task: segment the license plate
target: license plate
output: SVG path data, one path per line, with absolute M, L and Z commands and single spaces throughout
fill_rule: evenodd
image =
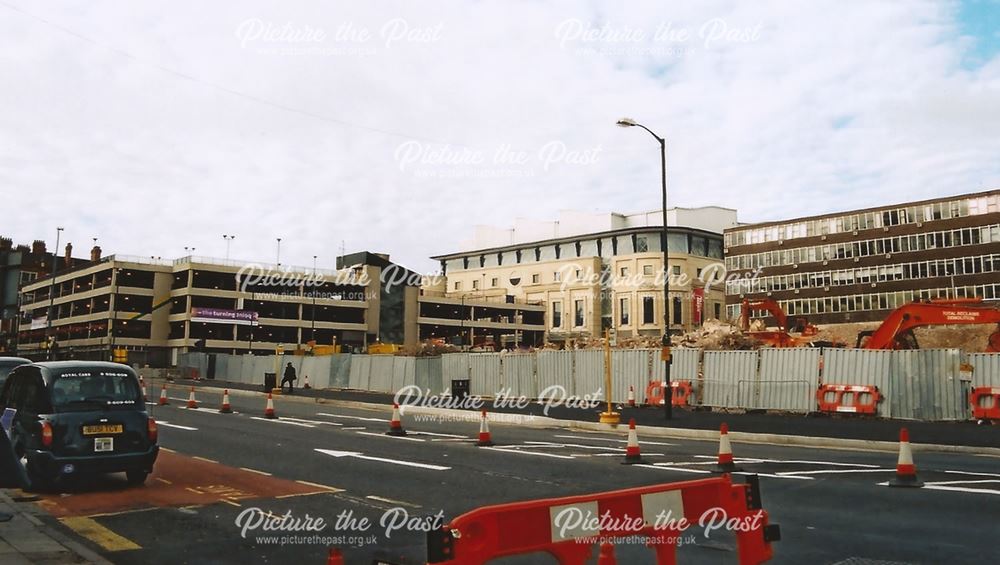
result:
M 110 437 L 104 437 L 100 438 L 94 438 L 94 452 L 108 452 L 113 451 L 113 442 L 114 438 Z
M 83 434 L 86 435 L 109 434 L 123 433 L 123 425 L 119 424 L 99 424 L 97 425 L 87 425 L 83 426 Z

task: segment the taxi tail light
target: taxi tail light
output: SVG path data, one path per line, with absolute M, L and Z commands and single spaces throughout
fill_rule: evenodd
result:
M 158 430 L 156 422 L 153 418 L 148 418 L 147 425 L 147 432 L 148 438 L 151 443 L 156 443 L 158 438 Z
M 53 432 L 52 427 L 50 423 L 46 421 L 42 423 L 41 436 L 42 445 L 47 448 L 52 446 L 53 439 Z

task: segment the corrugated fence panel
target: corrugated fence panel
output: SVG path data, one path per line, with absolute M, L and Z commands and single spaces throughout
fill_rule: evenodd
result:
M 500 353 L 476 353 L 470 355 L 471 376 L 470 389 L 470 394 L 486 397 L 493 397 L 505 387 L 502 376 L 500 357 Z
M 739 382 L 744 381 L 752 381 L 756 376 L 758 357 L 756 351 L 705 351 L 704 356 L 704 378 L 701 397 L 701 404 L 708 406 L 731 408 L 739 408 Z
M 438 395 L 443 392 L 442 366 L 443 364 L 442 357 L 427 357 L 415 359 L 414 371 L 415 375 L 415 385 L 427 394 Z
M 566 395 L 576 395 L 576 390 L 574 386 L 573 369 L 574 351 L 539 351 L 537 355 L 537 395 L 540 399 L 548 387 L 556 385 L 563 387 L 565 394 L 545 394 L 545 396 L 558 399 Z
M 367 355 L 352 355 L 351 363 L 349 371 L 349 388 L 359 390 L 369 390 L 371 363 L 371 356 Z
M 892 379 L 893 351 L 829 348 L 823 350 L 823 357 L 824 365 L 822 377 L 823 384 L 864 385 L 871 385 L 876 386 L 886 399 L 878 405 L 876 415 L 884 417 L 894 417 L 892 404 L 888 400 L 892 387 Z
M 415 358 L 404 356 L 393 356 L 393 362 L 392 385 L 391 391 L 394 393 L 407 386 L 411 386 L 415 384 Z
M 972 385 L 976 387 L 1000 387 L 1000 353 L 968 353 L 968 362 L 973 366 Z
M 892 384 L 887 401 L 891 406 L 891 411 L 894 418 L 930 421 L 953 420 L 964 420 L 969 418 L 968 397 L 968 385 L 959 379 L 960 351 L 955 349 L 929 349 L 927 350 L 893 351 Z
M 572 352 L 574 356 L 574 392 L 567 391 L 567 395 L 574 395 L 581 396 L 588 395 L 592 397 L 605 398 L 604 359 L 604 352 L 600 350 L 576 350 Z
M 819 378 L 820 350 L 816 348 L 768 348 L 760 350 L 760 367 L 757 380 L 751 383 L 741 383 L 741 396 L 744 400 L 744 407 L 749 408 L 790 411 L 808 413 L 816 409 L 815 394 Z
M 688 380 L 693 382 L 698 378 L 701 365 L 701 359 L 702 349 L 675 347 L 671 349 L 671 381 Z M 649 349 L 651 356 L 652 380 L 663 381 L 663 372 L 664 364 L 661 360 L 661 349 Z
M 643 402 L 646 388 L 650 379 L 650 358 L 652 354 L 650 350 L 643 349 L 639 350 L 616 350 L 612 352 L 612 402 L 621 403 L 627 402 L 629 386 L 634 388 L 636 402 L 640 404 Z
M 451 353 L 442 356 L 442 364 L 443 386 L 446 390 L 451 389 L 453 380 L 464 380 L 470 378 L 470 354 L 466 353 Z
M 393 392 L 392 385 L 394 358 L 392 355 L 370 355 L 371 365 L 368 390 L 379 392 Z
M 315 377 L 310 373 L 310 383 L 312 387 L 321 389 L 330 388 L 331 376 L 331 368 L 333 360 L 333 356 L 320 356 L 314 358 L 316 363 L 315 372 Z
M 329 387 L 334 388 L 349 388 L 350 370 L 352 359 L 352 354 L 338 354 L 330 357 Z
M 537 395 L 535 376 L 535 354 L 507 354 L 501 357 L 505 382 L 511 389 L 511 398 L 525 397 L 533 400 Z

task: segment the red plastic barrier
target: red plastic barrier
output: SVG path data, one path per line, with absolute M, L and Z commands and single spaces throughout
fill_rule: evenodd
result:
M 972 406 L 974 419 L 981 419 L 1000 420 L 1000 388 L 990 387 L 974 387 L 970 395 L 970 403 Z M 991 399 L 990 406 L 986 406 L 986 399 Z
M 735 534 L 740 565 L 752 565 L 765 562 L 773 557 L 772 541 L 780 540 L 780 530 L 777 525 L 768 525 L 768 513 L 761 508 L 757 476 L 747 476 L 748 484 L 733 484 L 729 474 L 720 477 L 619 490 L 601 493 L 482 507 L 460 516 L 441 529 L 428 534 L 428 563 L 442 563 L 452 565 L 481 565 L 496 558 L 542 552 L 551 555 L 562 565 L 582 565 L 590 559 L 595 545 L 601 544 L 601 563 L 614 563 L 614 554 L 607 546 L 610 540 L 638 535 L 648 537 L 646 545 L 654 551 L 657 565 L 672 565 L 676 563 L 676 540 L 685 532 L 654 527 L 659 519 L 663 525 L 666 516 L 676 524 L 682 517 L 696 526 L 705 512 L 725 513 L 728 519 L 741 526 L 731 528 Z M 566 516 L 586 516 L 580 525 L 566 524 Z
M 877 405 L 881 400 L 881 395 L 876 386 L 870 385 L 846 385 L 824 384 L 819 387 L 816 395 L 819 411 L 823 412 L 848 413 L 875 414 L 877 410 Z
M 671 381 L 671 387 L 673 391 L 672 396 L 672 406 L 690 406 L 693 401 L 693 386 L 691 381 Z M 664 404 L 664 388 L 662 382 L 650 381 L 646 391 L 645 405 L 659 406 Z

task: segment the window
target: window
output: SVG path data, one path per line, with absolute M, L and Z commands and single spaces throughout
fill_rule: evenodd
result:
M 680 298 L 676 297 L 673 299 L 672 310 L 672 324 L 682 324 L 682 302 Z
M 644 252 L 648 252 L 648 242 L 647 238 L 643 236 L 644 237 L 636 237 L 635 244 L 635 251 L 638 253 Z
M 492 287 L 496 287 L 499 286 L 499 279 L 495 277 L 491 279 L 491 285 Z
M 540 275 L 536 273 L 537 274 L 532 274 L 532 279 L 531 279 L 533 284 L 538 284 L 540 281 Z
M 460 281 L 456 281 L 454 284 L 454 290 L 457 291 L 461 290 L 462 288 L 462 282 Z
M 584 326 L 585 322 L 584 309 L 584 300 L 580 299 L 574 301 L 574 327 L 580 327 Z
M 629 298 L 624 297 L 619 299 L 620 325 L 625 326 L 629 325 Z
M 714 306 L 714 317 L 717 319 L 721 319 L 721 304 L 719 303 L 715 303 Z
M 672 269 L 672 274 L 673 276 L 677 276 L 681 275 L 681 267 L 679 266 L 673 266 Z
M 479 288 L 479 281 L 477 280 L 473 280 L 472 283 L 472 289 L 475 290 Z
M 562 303 L 559 301 L 554 301 L 552 304 L 552 326 L 555 330 L 562 327 Z
M 629 270 L 627 266 L 624 266 L 619 269 L 621 278 L 622 277 L 627 277 L 629 274 Z
M 583 276 L 583 271 L 580 269 L 575 269 L 574 274 L 575 280 L 578 281 L 582 280 Z
M 561 272 L 557 271 L 553 273 L 553 281 L 556 282 L 561 282 Z
M 642 324 L 653 324 L 655 319 L 654 304 L 654 298 L 651 296 L 645 296 L 642 300 L 643 309 Z
M 697 268 L 696 271 L 696 279 L 697 277 L 700 281 L 702 274 L 702 270 L 701 268 Z
M 653 266 L 651 265 L 644 265 L 643 268 L 643 275 L 646 276 L 652 276 L 653 274 Z

